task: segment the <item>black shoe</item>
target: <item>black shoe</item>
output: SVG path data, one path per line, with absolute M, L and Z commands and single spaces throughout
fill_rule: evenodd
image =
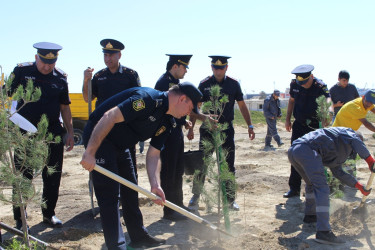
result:
M 17 229 L 21 231 L 23 230 L 22 227 L 22 220 L 18 219 L 17 221 L 16 219 L 16 229 Z M 28 225 L 27 226 L 28 234 L 30 234 L 30 229 Z
M 230 204 L 229 209 L 236 211 L 239 211 L 240 209 L 237 203 L 235 201 Z
M 300 192 L 292 190 L 287 191 L 289 192 L 284 193 L 283 197 L 285 198 L 289 198 L 297 196 L 300 196 Z
M 316 223 L 317 221 L 317 216 L 315 215 L 305 215 L 303 221 L 305 223 Z
M 332 231 L 317 231 L 316 236 L 315 242 L 316 241 L 323 244 L 338 245 L 344 244 L 345 242 L 345 241 L 336 237 Z
M 194 213 L 196 211 L 194 209 L 187 207 L 183 205 L 179 206 L 179 207 L 191 213 Z
M 177 221 L 186 220 L 187 218 L 187 217 L 177 212 L 173 211 L 171 212 L 165 213 L 163 217 L 163 219 L 165 219 L 173 221 Z
M 197 206 L 199 202 L 200 195 L 198 195 L 194 194 L 189 202 L 189 207 Z
M 159 246 L 166 243 L 166 240 L 157 238 L 148 234 L 147 233 L 144 237 L 136 241 L 131 241 L 128 245 L 129 247 L 134 248 L 149 248 Z
M 58 228 L 62 227 L 62 221 L 55 216 L 53 216 L 49 218 L 47 217 L 43 217 L 43 222 L 47 224 L 52 227 L 56 227 Z
M 278 147 L 280 147 L 285 144 L 283 142 L 279 142 L 281 143 L 278 143 Z

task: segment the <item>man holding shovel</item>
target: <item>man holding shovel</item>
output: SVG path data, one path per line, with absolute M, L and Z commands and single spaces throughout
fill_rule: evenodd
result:
M 116 159 L 126 148 L 139 142 L 151 138 L 150 145 L 146 157 L 146 165 L 152 192 L 161 197 L 165 202 L 165 195 L 160 186 L 160 151 L 172 127 L 176 126 L 174 118 L 180 118 L 190 113 L 193 109 L 197 112 L 197 104 L 200 100 L 202 95 L 198 89 L 191 83 L 186 82 L 174 86 L 167 93 L 148 88 L 139 87 L 126 90 L 117 95 L 110 98 L 97 108 L 91 115 L 84 132 L 84 140 L 86 147 L 81 163 L 85 169 L 92 171 L 97 164 L 108 170 L 125 178 L 134 174 L 134 169 L 128 158 L 123 160 L 123 164 L 119 165 Z M 126 244 L 120 221 L 120 216 L 118 206 L 118 197 L 120 188 L 122 204 L 126 204 L 124 187 L 119 188 L 118 183 L 94 171 L 93 178 L 95 193 L 99 204 L 103 230 L 107 247 L 111 249 L 126 249 Z M 155 200 L 157 204 L 161 205 L 163 201 Z M 129 245 L 133 247 L 140 247 L 135 245 Z
M 358 155 L 368 163 L 370 171 L 374 172 L 374 159 L 369 152 L 363 142 L 360 134 L 356 134 L 352 129 L 341 127 L 330 127 L 332 128 L 320 129 L 311 132 L 293 141 L 292 145 L 288 151 L 288 158 L 291 163 L 304 180 L 306 184 L 305 221 L 317 221 L 316 228 L 317 228 L 316 241 L 325 244 L 329 244 L 336 245 L 345 243 L 346 242 L 336 237 L 331 230 L 329 219 L 329 197 L 330 191 L 327 182 L 324 170 L 324 166 L 329 167 L 333 175 L 343 183 L 349 186 L 360 190 L 363 195 L 368 196 L 372 189 L 367 190 L 364 186 L 357 181 L 355 177 L 344 171 L 341 166 L 353 152 L 358 153 Z

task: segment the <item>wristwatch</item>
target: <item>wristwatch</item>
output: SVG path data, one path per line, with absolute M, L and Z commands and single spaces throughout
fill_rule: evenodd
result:
M 253 129 L 254 129 L 254 126 L 252 125 L 248 125 L 248 128 Z

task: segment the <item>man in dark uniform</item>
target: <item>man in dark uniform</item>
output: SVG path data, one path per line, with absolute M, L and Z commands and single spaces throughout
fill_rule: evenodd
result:
M 107 99 L 124 90 L 134 87 L 140 87 L 141 85 L 140 79 L 136 71 L 128 67 L 121 65 L 119 61 L 122 55 L 121 52 L 125 47 L 122 42 L 112 39 L 103 39 L 100 43 L 103 51 L 105 64 L 107 67 L 97 72 L 92 78 L 92 74 L 95 68 L 89 68 L 84 71 L 83 96 L 85 101 L 88 102 L 88 82 L 92 79 L 91 83 L 92 85 L 92 100 L 97 98 L 95 106 L 97 107 Z M 129 148 L 134 165 L 136 168 L 136 150 L 135 145 Z
M 64 130 L 59 118 L 61 114 L 67 133 L 65 139 L 65 143 L 68 151 L 72 150 L 74 145 L 72 119 L 69 105 L 70 103 L 67 79 L 67 75 L 55 66 L 58 57 L 58 53 L 62 48 L 61 46 L 53 43 L 41 42 L 33 45 L 37 50 L 35 57 L 35 62 L 22 63 L 15 67 L 12 74 L 13 79 L 10 91 L 10 96 L 21 84 L 25 89 L 28 79 L 32 79 L 35 87 L 40 88 L 42 94 L 39 100 L 36 102 L 29 103 L 22 107 L 23 101 L 18 102 L 17 109 L 21 108 L 18 113 L 27 119 L 36 127 L 44 113 L 47 117 L 49 122 L 48 127 L 48 132 L 54 135 L 63 138 L 64 134 Z M 55 209 L 58 198 L 62 169 L 64 146 L 62 139 L 60 144 L 52 143 L 48 145 L 49 149 L 49 154 L 46 166 L 55 166 L 55 172 L 51 174 L 47 173 L 48 168 L 44 167 L 42 175 L 43 181 L 43 191 L 42 198 L 46 203 L 46 207 L 42 207 L 43 221 L 49 225 L 55 227 L 62 227 L 62 222 L 55 215 Z M 16 228 L 21 229 L 22 225 L 21 216 L 19 207 L 14 207 L 13 211 L 16 222 Z M 33 172 L 24 171 L 25 178 L 33 179 Z M 14 158 L 16 166 L 20 166 L 20 160 L 16 153 Z
M 226 139 L 222 147 L 228 151 L 227 161 L 230 171 L 235 174 L 234 160 L 235 160 L 234 130 L 233 126 L 234 112 L 234 105 L 236 100 L 242 115 L 248 127 L 248 132 L 250 140 L 253 140 L 255 136 L 254 128 L 251 122 L 251 117 L 248 109 L 244 101 L 240 83 L 236 80 L 226 75 L 226 73 L 228 66 L 228 59 L 231 57 L 225 56 L 216 56 L 209 56 L 211 59 L 211 67 L 214 74 L 202 80 L 198 88 L 202 92 L 203 96 L 202 101 L 205 102 L 210 100 L 210 91 L 212 86 L 219 85 L 221 88 L 221 93 L 224 95 L 228 95 L 229 102 L 225 106 L 223 112 L 219 115 L 220 117 L 218 121 L 220 123 L 227 123 L 229 128 L 224 131 L 226 135 Z M 204 183 L 205 177 L 202 173 L 195 176 L 192 193 L 194 194 L 189 203 L 190 208 L 198 204 L 199 199 Z M 237 211 L 239 210 L 239 206 L 235 203 L 235 191 L 231 187 L 227 194 L 228 204 L 230 204 L 230 208 Z M 200 148 L 202 147 L 201 143 L 204 138 L 212 139 L 208 130 L 202 126 L 200 128 Z M 190 140 L 194 138 L 193 128 L 189 129 L 188 137 Z M 205 116 L 195 117 L 192 113 L 192 123 L 194 124 L 196 119 L 205 119 Z
M 281 118 L 280 99 L 279 101 L 280 91 L 278 90 L 274 90 L 273 94 L 272 94 L 266 98 L 265 98 L 263 106 L 263 114 L 266 120 L 267 124 L 267 133 L 265 139 L 265 150 L 269 150 L 272 149 L 271 141 L 273 137 L 279 147 L 283 145 L 284 144 L 281 140 L 280 136 L 278 134 L 276 126 L 277 122 L 277 119 Z
M 355 133 L 352 129 L 341 127 L 332 127 L 324 129 L 319 129 L 308 133 L 294 141 L 288 152 L 288 157 L 291 163 L 301 175 L 306 183 L 305 221 L 308 218 L 317 222 L 316 227 L 316 241 L 325 244 L 339 245 L 345 242 L 335 236 L 331 229 L 329 221 L 329 196 L 330 192 L 325 173 L 324 166 L 329 167 L 333 175 L 343 183 L 353 188 L 357 188 L 363 195 L 368 196 L 372 190 L 366 190 L 364 186 L 357 181 L 356 178 L 342 169 L 342 165 L 353 152 L 358 154 L 361 158 L 366 160 L 371 171 L 374 171 L 374 160 L 364 144 L 360 135 Z
M 161 152 L 161 171 L 160 175 L 161 181 L 161 186 L 164 191 L 167 200 L 185 209 L 189 209 L 183 205 L 183 180 L 184 166 L 182 160 L 184 149 L 184 138 L 182 127 L 183 125 L 188 130 L 191 126 L 191 122 L 186 120 L 186 116 L 176 120 L 177 127 L 172 128 L 171 134 L 168 137 Z M 155 86 L 155 89 L 162 91 L 166 91 L 171 87 L 178 84 L 185 74 L 186 74 L 190 59 L 193 55 L 174 55 L 166 54 L 170 57 L 166 67 L 167 71 L 160 77 Z M 164 214 L 163 218 L 175 221 L 185 219 L 187 218 L 167 207 L 164 207 Z
M 322 81 L 314 77 L 312 73 L 314 66 L 312 65 L 299 65 L 291 73 L 296 75 L 296 79 L 293 79 L 290 85 L 290 97 L 287 110 L 285 127 L 288 132 L 292 131 L 291 142 L 312 131 L 319 128 L 319 121 L 317 115 L 317 107 L 316 99 L 322 95 L 329 99 L 330 96 L 326 84 Z M 300 195 L 301 183 L 301 177 L 292 165 L 289 181 L 290 190 L 283 195 L 284 198 L 288 198 Z M 295 119 L 292 127 L 291 122 L 291 118 L 292 112 Z
M 119 63 L 121 56 L 121 51 L 126 47 L 120 42 L 113 39 L 104 39 L 100 42 L 104 55 L 104 61 L 107 67 L 101 70 L 95 74 L 91 82 L 92 84 L 92 99 L 97 98 L 96 107 L 99 107 L 104 101 L 117 94 L 125 90 L 135 87 L 140 87 L 140 80 L 137 72 L 127 67 L 123 66 Z M 124 189 L 132 195 L 125 195 L 126 203 L 122 203 L 125 223 L 131 240 L 133 244 L 141 245 L 141 240 L 146 242 L 147 246 L 151 247 L 153 240 L 155 245 L 159 245 L 165 241 L 150 236 L 150 237 L 142 222 L 140 225 L 139 221 L 143 222 L 142 214 L 138 205 L 138 193 L 128 188 L 124 187 Z M 129 175 L 127 179 L 137 184 L 136 150 L 135 144 L 126 149 L 119 159 L 118 164 L 128 164 L 120 162 L 125 159 L 128 161 L 127 157 L 129 152 L 130 153 L 132 164 L 135 174 L 135 180 L 132 180 L 133 176 Z M 84 72 L 83 96 L 86 102 L 88 102 L 88 85 L 89 81 L 92 77 L 93 68 L 87 68 Z M 126 206 L 131 206 L 131 209 L 126 209 Z M 139 236 L 144 235 L 146 236 L 143 238 Z M 144 232 L 141 234 L 138 232 Z
M 96 163 L 118 175 L 136 184 L 134 170 L 130 160 L 129 153 L 127 157 L 123 157 L 124 150 L 140 141 L 151 139 L 146 158 L 146 166 L 151 186 L 151 191 L 161 197 L 165 202 L 165 195 L 160 186 L 160 151 L 172 127 L 176 125 L 173 117 L 180 118 L 190 113 L 193 109 L 197 110 L 197 104 L 202 95 L 199 90 L 190 83 L 185 82 L 174 86 L 167 92 L 163 92 L 149 88 L 138 87 L 126 90 L 108 99 L 93 112 L 84 130 L 84 140 L 86 147 L 81 163 L 85 169 L 92 171 Z M 93 171 L 93 181 L 96 195 L 100 209 L 101 220 L 105 239 L 108 249 L 126 249 L 126 244 L 120 221 L 120 215 L 118 207 L 119 184 L 115 181 L 95 171 Z M 136 204 L 128 204 L 129 200 L 124 197 L 129 195 L 136 196 L 132 193 L 127 191 L 125 186 L 121 186 L 120 191 L 122 204 L 126 210 L 138 208 L 138 201 L 133 199 Z M 145 231 L 134 232 L 134 238 L 145 238 Z M 130 247 L 147 247 L 147 244 L 134 244 L 132 239 Z M 162 205 L 161 201 L 157 199 L 156 204 Z M 139 225 L 143 225 L 143 221 L 138 221 Z

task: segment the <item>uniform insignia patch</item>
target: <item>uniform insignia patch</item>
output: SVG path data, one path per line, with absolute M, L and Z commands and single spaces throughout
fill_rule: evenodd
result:
M 163 126 L 156 132 L 155 136 L 159 136 L 161 134 L 165 131 L 166 131 L 166 127 L 164 126 Z
M 145 103 L 143 99 L 139 99 L 133 102 L 133 108 L 135 111 L 139 111 L 145 108 Z
M 156 118 L 152 116 L 149 116 L 149 120 L 153 122 L 157 121 L 156 120 Z

